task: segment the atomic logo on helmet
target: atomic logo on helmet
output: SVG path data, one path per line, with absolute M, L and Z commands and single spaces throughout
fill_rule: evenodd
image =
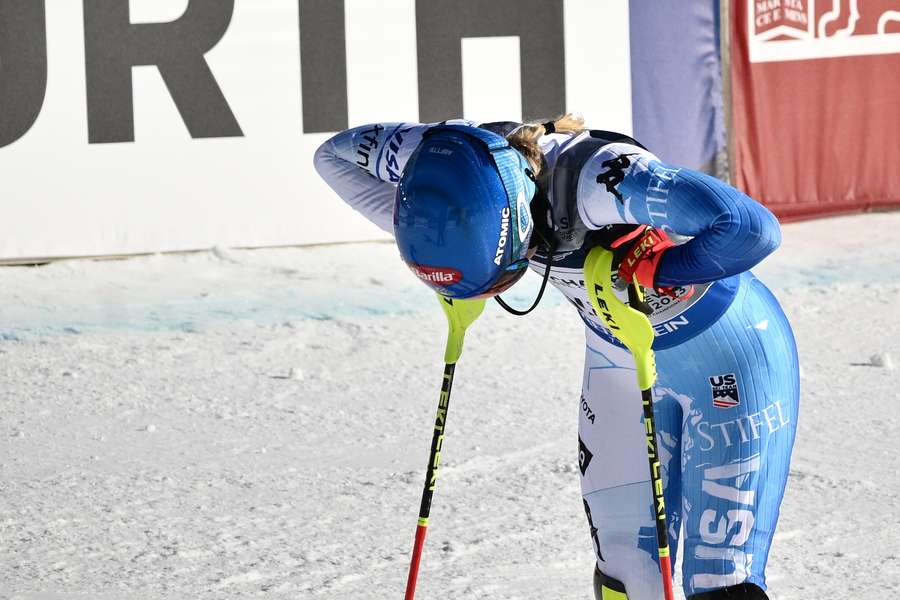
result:
M 508 207 L 503 207 L 501 215 L 502 217 L 500 235 L 496 252 L 495 254 L 494 263 L 499 266 L 502 260 L 507 242 L 509 230 L 510 210 Z

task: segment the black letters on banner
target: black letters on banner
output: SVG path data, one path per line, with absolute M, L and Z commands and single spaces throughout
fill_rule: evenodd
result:
M 189 0 L 185 13 L 173 22 L 131 24 L 128 0 L 83 0 L 88 124 L 89 143 L 134 142 L 132 66 L 156 65 L 192 138 L 243 136 L 241 129 L 204 57 L 222 38 L 230 26 L 235 0 Z M 416 0 L 419 121 L 432 122 L 460 116 L 463 112 L 461 39 L 468 37 L 518 36 L 520 40 L 523 119 L 555 116 L 565 111 L 565 72 L 563 0 Z M 0 0 L 0 148 L 17 140 L 31 128 L 41 110 L 47 86 L 47 52 L 45 0 Z M 304 133 L 339 131 L 348 127 L 347 64 L 343 0 L 298 0 Z
M 43 105 L 47 82 L 47 49 L 44 0 L 0 0 L 0 147 L 9 145 L 24 135 L 34 123 Z
M 416 0 L 416 19 L 419 107 L 419 121 L 432 122 L 461 116 L 463 109 L 461 39 L 465 37 L 520 36 L 522 115 L 525 120 L 557 116 L 565 111 L 565 69 L 563 0 Z
M 131 70 L 133 66 L 156 65 L 192 138 L 227 137 L 243 136 L 242 132 L 203 55 L 218 43 L 228 29 L 234 8 L 234 0 L 190 0 L 184 14 L 175 21 L 164 23 L 130 24 L 129 0 L 83 0 L 89 143 L 134 142 L 133 92 Z
M 344 0 L 299 0 L 303 126 L 304 133 L 316 133 L 338 131 L 348 128 L 347 61 L 346 57 L 344 7 Z

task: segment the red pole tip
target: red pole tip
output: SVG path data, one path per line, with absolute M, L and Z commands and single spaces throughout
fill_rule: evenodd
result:
M 413 600 L 414 598 L 418 572 L 424 545 L 425 537 L 427 530 L 427 526 L 422 525 L 418 525 L 416 531 L 407 584 L 405 595 L 405 600 Z
M 660 567 L 665 600 L 675 600 L 672 578 L 672 574 L 671 561 L 669 556 L 664 557 L 660 557 Z

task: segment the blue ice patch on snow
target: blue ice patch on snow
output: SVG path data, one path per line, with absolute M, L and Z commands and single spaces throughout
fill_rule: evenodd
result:
M 36 336 L 74 335 L 96 331 L 179 331 L 189 333 L 212 329 L 219 325 L 244 321 L 259 326 L 271 326 L 297 321 L 396 316 L 421 314 L 438 310 L 433 292 L 410 277 L 402 283 L 365 280 L 348 286 L 321 280 L 271 285 L 263 289 L 244 289 L 184 294 L 180 298 L 178 290 L 147 298 L 136 297 L 132 290 L 125 298 L 106 299 L 101 291 L 68 299 L 62 296 L 57 303 L 8 305 L 0 318 L 0 341 L 15 341 Z M 515 292 L 505 294 L 504 298 L 515 306 L 529 306 L 539 287 L 539 277 L 525 277 Z M 556 305 L 562 302 L 562 296 L 554 290 L 547 290 L 542 304 Z

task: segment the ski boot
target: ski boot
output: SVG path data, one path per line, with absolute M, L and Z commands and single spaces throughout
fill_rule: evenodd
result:
M 623 583 L 604 574 L 595 565 L 594 578 L 593 577 L 595 600 L 627 600 L 627 596 L 625 592 L 625 587 Z
M 689 596 L 689 600 L 768 600 L 768 597 L 762 589 L 751 583 L 743 583 L 737 585 L 699 594 Z
M 700 594 L 691 595 L 688 600 L 769 600 L 765 592 L 757 586 L 751 583 L 744 583 Z M 623 583 L 604 574 L 595 565 L 594 578 L 594 592 L 596 600 L 628 600 Z

